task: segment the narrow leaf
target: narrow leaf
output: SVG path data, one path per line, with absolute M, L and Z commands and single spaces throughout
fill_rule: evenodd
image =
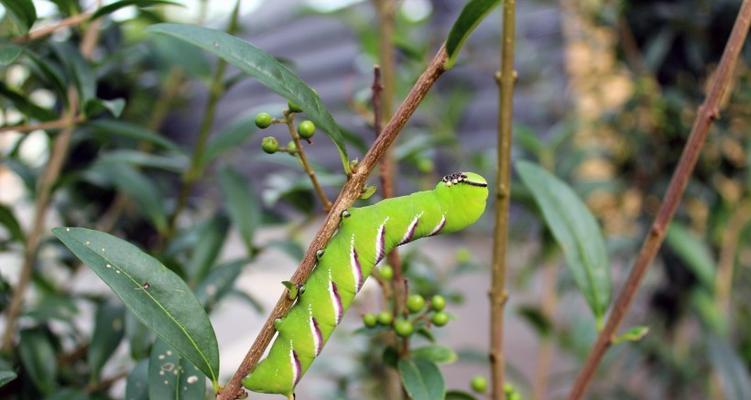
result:
M 451 68 L 455 63 L 460 52 L 461 48 L 467 39 L 477 26 L 484 18 L 496 5 L 500 3 L 500 0 L 470 0 L 465 6 L 451 28 L 449 35 L 446 41 L 446 48 L 448 59 L 445 64 L 445 68 Z
M 124 332 L 124 327 L 125 309 L 119 304 L 106 302 L 99 305 L 96 312 L 94 330 L 88 352 L 88 362 L 93 381 L 98 381 L 102 367 L 114 352 L 122 339 Z
M 125 399 L 130 400 L 149 400 L 148 380 L 149 364 L 149 359 L 144 359 L 139 362 L 131 371 L 127 377 L 125 393 Z
M 109 120 L 97 120 L 86 124 L 85 126 L 92 129 L 94 133 L 102 134 L 106 136 L 114 135 L 126 137 L 140 141 L 145 141 L 179 153 L 184 153 L 176 144 L 160 135 L 139 125 L 123 121 Z
M 219 265 L 212 270 L 208 275 L 196 288 L 196 296 L 199 302 L 208 308 L 215 304 L 230 292 L 243 269 L 249 263 L 250 259 L 241 259 Z
M 35 104 L 26 96 L 6 86 L 4 82 L 0 81 L 0 97 L 3 97 L 10 101 L 17 110 L 26 116 L 26 117 L 42 121 L 50 121 L 57 118 L 57 114 L 53 111 Z
M 3 369 L 5 370 L 0 370 L 0 388 L 4 386 L 8 383 L 12 381 L 17 378 L 17 375 L 13 370 L 9 369 Z
M 744 400 L 751 399 L 751 377 L 744 361 L 728 342 L 716 336 L 709 336 L 708 343 L 709 360 L 720 379 L 722 389 L 723 399 L 730 400 Z
M 221 31 L 195 26 L 176 24 L 158 24 L 148 28 L 150 32 L 165 34 L 188 42 L 214 54 L 248 74 L 254 77 L 262 84 L 271 90 L 299 106 L 313 122 L 329 136 L 335 144 L 339 152 L 345 171 L 349 171 L 349 163 L 341 129 L 327 110 L 316 93 L 309 87 L 293 72 L 271 55 L 247 42 Z
M 7 13 L 6 18 L 10 18 L 17 27 L 22 31 L 18 33 L 24 33 L 28 32 L 36 20 L 37 16 L 36 10 L 32 0 L 0 0 L 0 2 L 5 8 Z
M 252 195 L 252 189 L 250 186 L 250 180 L 245 178 L 238 172 L 230 167 L 223 167 L 219 173 L 219 183 L 225 198 L 226 206 L 233 222 L 239 231 L 247 250 L 248 256 L 252 255 L 254 251 L 253 239 L 256 228 L 261 224 L 262 214 L 260 205 L 256 197 Z
M 149 362 L 148 379 L 148 391 L 150 399 L 195 400 L 204 400 L 206 395 L 206 382 L 205 378 L 196 367 L 170 348 L 167 344 L 161 341 L 157 341 L 152 350 Z
M 203 308 L 191 292 L 190 288 L 173 272 L 156 259 L 143 252 L 134 245 L 108 234 L 83 228 L 54 228 L 53 232 L 74 254 L 91 268 L 118 296 L 133 313 L 162 339 L 206 374 L 213 382 L 217 382 L 219 363 L 218 347 L 214 331 Z
M 10 239 L 24 243 L 25 243 L 25 235 L 21 227 L 12 210 L 8 207 L 4 205 L 0 204 L 0 225 L 4 226 L 8 232 Z
M 672 222 L 668 229 L 666 237 L 666 243 L 681 259 L 706 289 L 712 292 L 714 289 L 714 279 L 716 266 L 710 250 L 706 242 L 702 240 L 693 233 L 685 226 L 676 222 Z
M 130 311 L 126 311 L 125 316 L 125 333 L 130 350 L 131 359 L 137 360 L 148 356 L 150 347 L 154 338 L 150 330 Z
M 55 351 L 46 333 L 40 329 L 29 329 L 21 332 L 20 336 L 19 351 L 20 358 L 26 372 L 35 386 L 42 394 L 51 394 L 55 388 L 55 383 L 57 372 L 57 366 L 55 362 L 50 362 L 56 358 Z
M 225 216 L 221 215 L 216 215 L 206 224 L 199 234 L 200 240 L 194 249 L 186 266 L 186 272 L 190 278 L 191 286 L 203 280 L 214 265 L 227 237 L 229 222 Z
M 531 192 L 542 213 L 547 226 L 562 249 L 568 266 L 580 291 L 581 291 L 593 313 L 599 327 L 610 302 L 611 292 L 610 267 L 603 237 L 597 222 L 583 202 L 569 186 L 546 170 L 530 162 L 520 161 L 515 165 L 524 184 Z
M 176 5 L 181 6 L 183 5 L 175 1 L 159 0 L 120 0 L 102 7 L 97 10 L 89 19 L 93 20 L 112 13 L 123 8 L 130 6 L 146 7 L 158 5 Z
M 424 359 L 438 364 L 445 363 L 447 364 L 455 362 L 458 358 L 457 354 L 450 348 L 437 345 L 431 345 L 427 346 L 416 348 L 411 351 L 412 357 L 416 359 Z
M 649 327 L 645 326 L 637 326 L 629 329 L 625 332 L 612 340 L 612 344 L 619 344 L 625 342 L 636 342 L 640 340 L 649 333 Z

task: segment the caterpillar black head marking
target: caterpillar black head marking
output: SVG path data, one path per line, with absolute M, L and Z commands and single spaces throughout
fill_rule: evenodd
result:
M 448 186 L 450 186 L 462 183 L 467 184 L 472 186 L 483 187 L 487 187 L 487 183 L 483 181 L 476 181 L 469 178 L 467 174 L 462 172 L 463 173 L 453 173 L 445 176 L 440 180 Z

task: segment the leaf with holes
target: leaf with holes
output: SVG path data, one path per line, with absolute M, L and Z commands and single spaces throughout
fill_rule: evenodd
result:
M 449 35 L 446 41 L 446 49 L 448 58 L 445 64 L 445 68 L 451 68 L 455 63 L 460 52 L 461 48 L 467 39 L 477 26 L 484 18 L 496 5 L 500 3 L 500 0 L 470 0 L 465 6 L 451 28 Z
M 567 265 L 573 276 L 577 286 L 584 296 L 595 317 L 599 328 L 610 301 L 611 293 L 610 267 L 603 237 L 598 223 L 582 201 L 568 185 L 543 168 L 530 162 L 521 161 L 516 164 L 516 168 L 524 184 L 531 192 L 543 215 L 544 221 L 563 251 Z
M 115 293 L 138 318 L 174 349 L 191 362 L 212 380 L 216 385 L 219 369 L 219 357 L 218 346 L 213 328 L 203 308 L 183 280 L 157 260 L 126 241 L 105 233 L 82 228 L 54 228 L 53 232 L 74 254 L 91 268 Z
M 243 40 L 221 31 L 196 26 L 177 24 L 158 24 L 148 27 L 149 31 L 171 36 L 185 41 L 212 53 L 248 74 L 256 78 L 260 83 L 281 96 L 299 106 L 314 123 L 330 137 L 338 149 L 345 171 L 349 171 L 349 163 L 342 131 L 322 102 L 318 95 L 293 72 L 268 53 Z
M 163 342 L 159 340 L 153 346 L 149 360 L 148 377 L 148 390 L 150 399 L 197 400 L 202 400 L 206 398 L 206 381 L 198 369 Z

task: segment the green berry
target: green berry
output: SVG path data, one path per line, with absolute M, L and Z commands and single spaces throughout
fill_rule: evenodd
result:
M 432 310 L 437 311 L 441 311 L 445 308 L 446 304 L 446 301 L 444 297 L 440 295 L 436 295 L 431 298 L 431 306 Z
M 384 266 L 380 267 L 378 273 L 381 278 L 388 281 L 392 279 L 394 274 L 393 268 L 391 266 L 387 265 L 382 265 Z
M 467 263 L 471 261 L 472 257 L 471 252 L 466 248 L 461 248 L 459 249 L 458 249 L 455 256 L 458 263 Z
M 256 114 L 255 120 L 255 124 L 258 128 L 263 129 L 267 128 L 271 125 L 273 120 L 272 116 L 269 113 L 263 112 Z
M 421 295 L 417 294 L 413 294 L 408 297 L 406 305 L 408 310 L 412 313 L 416 313 L 422 310 L 425 305 L 425 299 Z
M 263 151 L 269 154 L 272 154 L 278 151 L 279 147 L 279 144 L 276 138 L 271 136 L 267 136 L 262 139 L 262 146 L 261 146 Z
M 294 141 L 289 141 L 286 148 L 287 148 L 287 151 L 291 153 L 295 153 L 297 151 L 297 147 Z
M 472 390 L 478 393 L 485 393 L 487 389 L 487 379 L 483 376 L 477 375 L 472 378 L 470 382 L 470 386 Z
M 405 319 L 399 318 L 394 323 L 394 329 L 397 334 L 402 337 L 406 337 L 410 335 L 414 332 L 414 328 L 411 322 Z
M 310 139 L 314 134 L 316 129 L 315 125 L 312 121 L 308 120 L 304 120 L 298 125 L 297 131 L 300 136 L 305 139 Z
M 300 107 L 300 106 L 290 101 L 288 101 L 288 109 L 290 112 L 299 113 L 303 111 Z
M 372 313 L 367 313 L 362 316 L 362 318 L 363 322 L 366 327 L 373 328 L 371 327 L 377 326 L 376 325 L 378 321 L 376 315 Z
M 449 320 L 449 317 L 447 313 L 440 311 L 441 312 L 436 312 L 432 317 L 431 319 L 432 323 L 436 326 L 441 327 L 447 324 Z
M 390 326 L 393 321 L 393 317 L 391 313 L 387 311 L 383 311 L 378 314 L 377 318 L 377 322 L 382 325 L 388 326 L 389 324 Z

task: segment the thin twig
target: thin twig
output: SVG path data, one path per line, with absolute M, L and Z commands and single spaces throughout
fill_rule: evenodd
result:
M 503 27 L 501 35 L 501 68 L 496 78 L 499 88 L 498 130 L 496 192 L 495 206 L 496 212 L 494 235 L 490 297 L 490 350 L 489 357 L 491 368 L 491 399 L 500 400 L 504 397 L 505 362 L 503 348 L 504 326 L 504 310 L 508 297 L 506 289 L 508 227 L 510 196 L 510 169 L 513 105 L 513 94 L 516 77 L 514 66 L 515 44 L 515 0 L 504 0 L 502 19 Z
M 547 390 L 554 347 L 550 336 L 541 336 L 540 343 L 535 371 L 535 378 L 533 386 L 533 400 L 544 400 L 547 396 Z M 542 291 L 542 301 L 541 310 L 545 318 L 549 320 L 553 329 L 555 311 L 557 306 L 557 282 L 558 266 L 553 261 L 544 267 L 544 279 Z
M 93 12 L 86 12 L 69 17 L 59 21 L 58 22 L 32 31 L 26 34 L 18 36 L 13 38 L 13 42 L 19 44 L 41 39 L 65 28 L 81 24 L 88 20 L 93 14 Z
M 443 66 L 447 58 L 445 48 L 442 46 L 426 69 L 413 86 L 408 95 L 383 130 L 382 134 L 377 138 L 361 162 L 354 167 L 351 175 L 343 187 L 321 227 L 312 241 L 301 263 L 290 280 L 296 284 L 303 284 L 314 268 L 317 251 L 324 248 L 338 226 L 341 213 L 352 205 L 360 196 L 364 185 L 370 173 L 396 139 L 401 130 L 436 81 L 445 70 Z M 274 335 L 274 321 L 288 312 L 293 303 L 284 292 L 261 329 L 253 344 L 227 386 L 218 395 L 217 400 L 232 400 L 243 393 L 240 387 L 241 380 L 253 369 Z
M 600 333 L 584 365 L 573 386 L 568 398 L 574 400 L 582 398 L 593 376 L 600 361 L 610 345 L 635 296 L 641 282 L 657 252 L 664 238 L 666 230 L 678 206 L 707 137 L 712 122 L 718 118 L 721 102 L 731 84 L 734 68 L 746 38 L 751 22 L 751 0 L 744 0 L 739 11 L 732 31 L 727 43 L 718 68 L 713 78 L 711 87 L 704 103 L 700 106 L 691 132 L 657 215 L 637 257 L 634 265 L 614 305 L 605 327 Z
M 321 186 L 314 169 L 313 168 L 308 161 L 301 139 L 295 128 L 294 113 L 285 111 L 284 115 L 285 123 L 296 147 L 296 151 L 293 155 L 297 157 L 300 161 L 304 170 L 308 176 L 325 212 L 328 212 L 331 208 L 331 203 L 327 195 Z
M 70 123 L 70 118 L 67 116 L 51 121 L 34 124 L 28 124 L 13 126 L 14 125 L 0 127 L 0 133 L 12 132 L 19 133 L 28 133 L 40 130 L 50 130 L 66 128 Z M 85 116 L 79 114 L 75 119 L 75 123 L 80 123 L 85 121 Z
M 32 229 L 27 238 L 19 280 L 14 289 L 12 298 L 6 314 L 6 324 L 2 342 L 2 350 L 9 351 L 13 346 L 16 324 L 21 312 L 25 293 L 31 280 L 34 265 L 36 261 L 38 248 L 45 229 L 46 214 L 50 203 L 53 187 L 59 175 L 68 151 L 71 137 L 75 129 L 76 120 L 73 116 L 77 113 L 78 105 L 77 93 L 75 87 L 69 87 L 68 92 L 68 100 L 69 108 L 67 112 L 67 127 L 60 132 L 55 139 L 50 159 L 38 184 L 37 196 L 35 206 Z

